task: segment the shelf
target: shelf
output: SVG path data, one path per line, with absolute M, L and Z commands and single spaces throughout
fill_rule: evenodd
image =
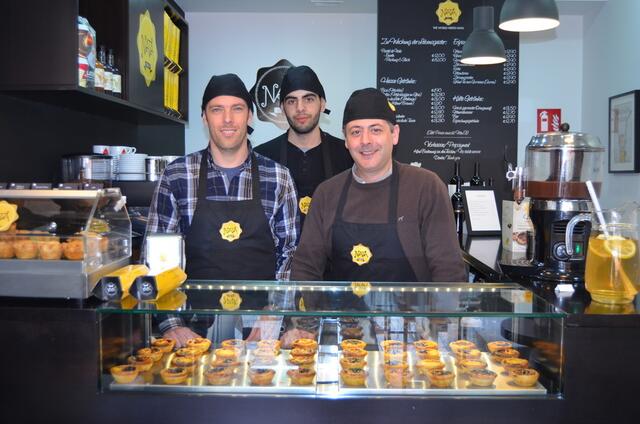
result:
M 186 124 L 185 120 L 176 118 L 164 113 L 132 103 L 126 100 L 92 90 L 76 86 L 62 86 L 54 87 L 44 86 L 36 90 L 9 90 L 3 92 L 6 94 L 64 107 L 75 111 L 107 116 L 114 119 L 141 125 L 161 125 L 169 123 Z

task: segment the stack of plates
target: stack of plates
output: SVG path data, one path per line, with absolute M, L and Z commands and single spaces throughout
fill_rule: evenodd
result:
M 121 181 L 143 181 L 146 179 L 145 170 L 145 160 L 148 155 L 140 153 L 134 153 L 132 154 L 125 154 L 119 155 L 116 166 L 117 170 L 117 179 Z

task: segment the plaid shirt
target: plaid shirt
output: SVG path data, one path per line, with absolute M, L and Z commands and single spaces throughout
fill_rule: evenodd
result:
M 167 166 L 155 191 L 150 210 L 146 233 L 160 232 L 165 233 L 178 232 L 185 234 L 190 227 L 196 207 L 198 179 L 202 154 L 207 154 L 208 171 L 207 200 L 226 201 L 248 200 L 252 198 L 251 171 L 251 154 L 243 164 L 243 169 L 240 174 L 229 181 L 226 174 L 214 163 L 208 148 L 190 154 L 176 160 Z M 262 205 L 271 230 L 276 251 L 276 280 L 289 280 L 291 261 L 297 245 L 300 230 L 296 191 L 293 180 L 287 168 L 259 154 L 254 153 L 258 163 L 260 178 Z

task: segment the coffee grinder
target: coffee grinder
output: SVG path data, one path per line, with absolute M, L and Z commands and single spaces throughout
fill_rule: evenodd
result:
M 542 280 L 569 283 L 579 283 L 584 282 L 585 261 L 591 224 L 587 221 L 581 222 L 574 227 L 572 246 L 568 250 L 565 241 L 565 232 L 568 223 L 574 216 L 591 212 L 593 208 L 585 182 L 591 179 L 598 194 L 602 183 L 604 149 L 597 137 L 587 134 L 569 132 L 569 124 L 562 124 L 559 132 L 540 133 L 534 136 L 526 148 L 525 182 L 526 194 L 531 200 L 529 213 L 533 228 L 533 234 L 528 237 L 529 246 L 528 251 L 534 266 L 539 267 L 533 277 Z

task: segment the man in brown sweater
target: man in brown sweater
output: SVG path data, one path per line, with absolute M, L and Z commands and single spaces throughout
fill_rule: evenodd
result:
M 292 263 L 291 280 L 307 280 L 429 282 L 466 281 L 466 272 L 455 232 L 452 209 L 445 185 L 435 173 L 392 160 L 392 152 L 399 139 L 399 127 L 396 123 L 395 108 L 379 90 L 368 88 L 353 92 L 346 105 L 343 120 L 345 143 L 355 163 L 353 167 L 320 184 L 316 190 L 301 239 Z

